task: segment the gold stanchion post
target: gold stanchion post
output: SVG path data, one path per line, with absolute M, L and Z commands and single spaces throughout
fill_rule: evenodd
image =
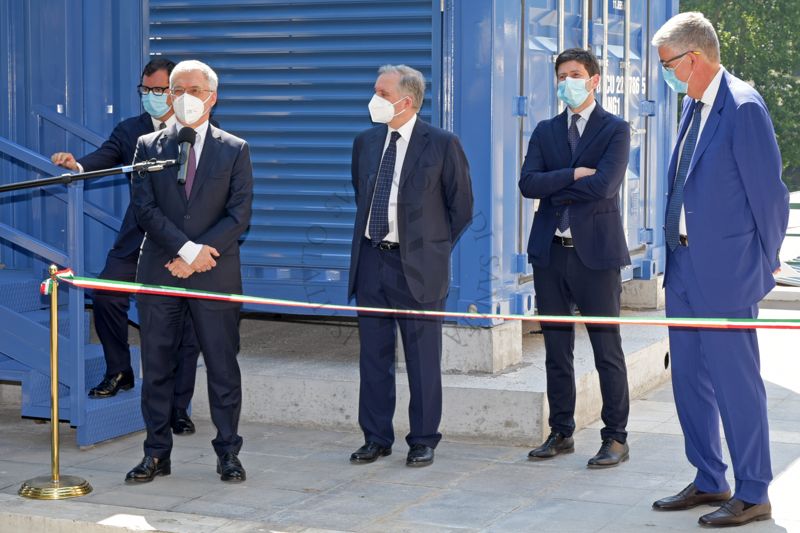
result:
M 86 495 L 92 491 L 91 485 L 85 479 L 75 476 L 60 476 L 59 469 L 59 442 L 58 375 L 58 280 L 56 276 L 57 269 L 56 265 L 50 265 L 49 270 L 51 284 L 50 289 L 51 301 L 50 326 L 51 408 L 51 476 L 41 476 L 25 481 L 19 489 L 19 494 L 25 497 L 44 500 L 58 500 Z

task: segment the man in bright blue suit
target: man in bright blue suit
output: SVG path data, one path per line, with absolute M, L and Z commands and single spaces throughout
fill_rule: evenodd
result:
M 555 69 L 558 80 L 558 97 L 569 106 L 561 114 L 537 124 L 530 140 L 519 183 L 523 196 L 540 200 L 533 222 L 528 249 L 529 260 L 532 264 L 538 313 L 548 315 L 571 315 L 576 305 L 584 316 L 620 316 L 621 266 L 631 264 L 620 212 L 620 189 L 625 177 L 629 155 L 630 129 L 625 121 L 606 111 L 595 101 L 594 92 L 601 80 L 598 62 L 591 52 L 578 48 L 565 50 L 556 59 Z M 588 468 L 612 468 L 629 458 L 626 428 L 629 410 L 629 395 L 626 368 L 618 326 L 588 326 L 587 330 L 592 344 L 603 402 L 601 414 L 604 425 L 600 451 L 588 461 Z M 574 451 L 573 430 L 576 395 L 573 362 L 574 324 L 542 324 L 545 343 L 550 435 L 543 444 L 529 453 L 531 460 L 542 460 Z
M 717 35 L 711 23 L 700 13 L 682 13 L 669 20 L 653 37 L 668 85 L 678 92 L 686 93 L 678 138 L 667 176 L 669 191 L 665 228 L 667 248 L 665 279 L 667 316 L 750 319 L 757 317 L 759 302 L 774 285 L 773 272 L 779 268 L 779 251 L 788 223 L 788 192 L 781 180 L 781 159 L 767 108 L 756 90 L 721 67 Z M 707 503 L 723 503 L 720 509 L 700 517 L 699 524 L 711 527 L 734 526 L 771 518 L 768 492 L 771 474 L 765 386 L 761 378 L 756 330 L 729 330 L 669 328 L 673 389 L 688 460 L 698 469 L 694 481 L 678 494 L 654 502 L 656 510 L 681 510 Z M 726 479 L 718 426 L 721 417 L 733 464 L 736 490 L 732 498 Z

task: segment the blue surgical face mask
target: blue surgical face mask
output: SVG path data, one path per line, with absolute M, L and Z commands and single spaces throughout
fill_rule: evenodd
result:
M 169 111 L 170 107 L 167 103 L 167 94 L 156 95 L 151 92 L 141 96 L 142 104 L 146 112 L 157 119 L 165 115 Z
M 688 81 L 682 81 L 678 79 L 675 73 L 676 69 L 685 58 L 685 56 L 673 67 L 667 68 L 662 65 L 662 73 L 665 81 L 672 90 L 678 93 L 687 93 L 688 87 Z
M 558 84 L 557 97 L 571 108 L 578 108 L 586 101 L 590 94 L 590 91 L 586 89 L 586 83 L 590 79 L 574 78 L 567 78 Z

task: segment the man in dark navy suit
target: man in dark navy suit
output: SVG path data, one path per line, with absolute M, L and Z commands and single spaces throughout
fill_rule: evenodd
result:
M 631 264 L 620 213 L 620 190 L 626 171 L 629 155 L 630 133 L 626 122 L 603 109 L 595 100 L 594 93 L 601 80 L 598 62 L 594 55 L 582 49 L 568 49 L 559 55 L 555 64 L 559 98 L 567 104 L 567 109 L 553 118 L 540 122 L 531 136 L 519 183 L 523 196 L 540 200 L 534 217 L 528 249 L 529 260 L 532 264 L 538 313 L 545 315 L 571 315 L 576 305 L 583 316 L 620 316 L 621 266 Z M 599 375 L 603 404 L 601 415 L 605 426 L 601 431 L 602 447 L 587 465 L 591 468 L 613 467 L 629 458 L 626 427 L 629 410 L 629 395 L 626 368 L 618 326 L 587 326 Z M 545 343 L 550 435 L 542 445 L 529 453 L 530 460 L 539 460 L 574 451 L 573 431 L 576 394 L 573 362 L 574 324 L 542 324 Z
M 380 68 L 369 110 L 373 121 L 381 124 L 358 135 L 354 142 L 351 171 L 357 206 L 350 266 L 349 297 L 355 296 L 358 306 L 420 310 L 443 310 L 449 287 L 451 250 L 472 218 L 473 197 L 467 159 L 456 136 L 422 121 L 416 116 L 423 102 L 425 80 L 420 72 L 404 65 L 387 65 Z M 410 466 L 426 466 L 433 462 L 435 448 L 441 438 L 438 428 L 441 419 L 442 399 L 441 373 L 442 320 L 434 317 L 414 318 L 361 312 L 359 316 L 360 350 L 360 384 L 359 421 L 366 443 L 350 456 L 353 463 L 368 463 L 390 454 L 394 438 L 392 420 L 395 409 L 395 367 L 396 326 L 400 327 L 410 388 L 410 432 L 405 439 L 410 447 L 406 464 Z
M 250 222 L 253 187 L 252 167 L 247 142 L 209 124 L 209 115 L 217 100 L 218 76 L 209 66 L 198 61 L 185 61 L 177 64 L 170 78 L 170 91 L 178 124 L 139 138 L 134 160 L 171 159 L 178 157 L 178 126 L 195 130 L 195 141 L 188 146 L 183 170 L 176 167 L 134 176 L 132 202 L 140 225 L 145 231 L 136 276 L 138 282 L 154 285 L 175 285 L 189 289 L 242 294 L 239 241 Z M 147 430 L 143 460 L 127 474 L 126 482 L 149 482 L 156 476 L 170 474 L 172 441 L 170 426 L 174 382 L 179 361 L 177 351 L 188 317 L 193 321 L 206 366 L 211 419 L 218 430 L 212 444 L 217 455 L 217 471 L 224 482 L 245 481 L 245 471 L 237 457 L 243 443 L 238 428 L 242 399 L 241 376 L 238 361 L 240 303 L 154 295 L 139 295 L 138 302 L 140 311 L 143 366 L 142 410 Z M 186 179 L 178 182 L 179 174 Z
M 749 83 L 733 76 L 720 63 L 719 41 L 712 23 L 699 12 L 684 12 L 670 19 L 654 36 L 665 80 L 674 91 L 685 94 L 678 136 L 667 175 L 669 191 L 665 221 L 667 256 L 665 275 L 667 317 L 751 319 L 758 317 L 758 303 L 775 285 L 773 272 L 779 268 L 779 253 L 789 221 L 789 194 L 781 179 L 781 157 L 769 113 L 763 99 Z M 681 510 L 716 503 L 722 507 L 699 517 L 702 527 L 730 527 L 771 518 L 768 490 L 772 478 L 766 392 L 761 376 L 758 341 L 755 329 L 726 330 L 670 327 L 669 334 L 673 389 L 678 417 L 684 434 L 687 460 L 697 469 L 693 481 L 677 494 L 655 501 L 652 508 L 661 511 Z M 728 483 L 719 427 L 721 419 L 736 479 L 733 494 Z
M 61 152 L 53 154 L 51 158 L 54 164 L 79 172 L 92 171 L 130 164 L 133 159 L 136 142 L 140 136 L 174 124 L 174 116 L 167 94 L 169 76 L 175 64 L 167 58 L 155 58 L 145 66 L 138 89 L 146 112 L 120 122 L 99 149 L 77 160 L 71 153 Z M 119 390 L 128 390 L 134 386 L 134 372 L 131 366 L 130 348 L 128 342 L 128 315 L 130 299 L 128 294 L 98 290 L 93 292 L 93 312 L 95 328 L 103 347 L 106 364 L 105 378 L 88 392 L 91 398 L 105 398 L 115 396 Z M 144 233 L 137 223 L 132 207 L 129 205 L 125 212 L 122 225 L 112 248 L 108 253 L 105 266 L 99 277 L 119 281 L 134 281 L 139 252 Z M 177 434 L 194 434 L 194 426 L 188 414 L 188 407 L 193 394 L 199 349 L 192 325 L 188 323 L 180 348 L 180 363 L 175 391 L 175 411 L 172 417 L 173 431 Z

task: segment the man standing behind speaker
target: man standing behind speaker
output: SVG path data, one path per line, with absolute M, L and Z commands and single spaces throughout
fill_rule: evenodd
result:
M 141 136 L 173 125 L 176 121 L 167 93 L 170 74 L 176 63 L 161 57 L 152 60 L 144 67 L 138 89 L 145 112 L 138 116 L 127 119 L 119 123 L 101 147 L 77 160 L 70 152 L 58 152 L 51 156 L 52 163 L 77 172 L 91 171 L 131 164 L 137 140 Z M 94 326 L 103 348 L 106 370 L 103 380 L 89 391 L 91 398 L 107 398 L 134 387 L 134 371 L 131 367 L 130 348 L 128 342 L 128 314 L 131 299 L 127 293 L 96 290 L 92 293 Z M 193 394 L 199 349 L 192 324 L 188 321 L 178 350 L 179 366 L 176 375 L 172 419 L 173 433 L 178 434 L 191 434 L 196 430 L 188 414 L 188 407 Z M 144 235 L 136 220 L 132 205 L 128 204 L 122 225 L 112 248 L 108 253 L 105 266 L 99 278 L 134 282 L 140 248 Z
M 133 203 L 140 225 L 146 232 L 139 259 L 137 281 L 145 284 L 176 285 L 191 289 L 229 293 L 242 293 L 239 251 L 239 240 L 250 222 L 253 187 L 252 167 L 247 142 L 209 124 L 209 115 L 217 100 L 218 76 L 209 66 L 198 61 L 183 61 L 176 66 L 170 78 L 170 91 L 176 116 L 181 127 L 193 128 L 196 135 L 185 160 L 185 171 L 174 167 L 133 177 Z M 218 431 L 212 443 L 217 456 L 217 472 L 224 482 L 245 481 L 245 471 L 238 457 L 242 442 L 238 427 L 242 396 L 240 370 L 238 364 L 240 304 L 199 299 L 141 294 L 138 299 L 140 309 L 143 364 L 142 409 L 147 431 L 143 460 L 126 475 L 126 482 L 148 482 L 160 475 L 170 475 L 172 438 L 169 428 L 172 388 L 178 362 L 174 354 L 187 318 L 194 323 L 206 366 L 211 418 Z M 175 126 L 140 138 L 137 145 L 135 160 L 172 159 L 178 156 L 179 128 Z M 178 183 L 178 175 L 185 175 L 185 183 Z
M 523 197 L 541 200 L 533 221 L 528 248 L 529 260 L 532 264 L 538 313 L 545 315 L 572 315 L 575 305 L 585 316 L 619 316 L 621 289 L 620 267 L 631 264 L 620 213 L 620 190 L 626 171 L 629 155 L 630 131 L 627 122 L 604 110 L 595 100 L 594 91 L 601 82 L 599 65 L 594 55 L 586 50 L 576 48 L 566 50 L 557 57 L 555 67 L 558 83 L 558 96 L 568 106 L 561 114 L 537 124 L 530 140 L 519 183 Z M 599 452 L 588 461 L 589 468 L 613 467 L 629 458 L 626 427 L 629 410 L 629 396 L 626 367 L 618 326 L 587 326 L 598 372 L 603 403 L 601 416 L 605 426 L 601 429 L 602 444 Z M 531 460 L 541 460 L 574 451 L 573 437 L 576 394 L 573 362 L 574 324 L 542 324 L 545 343 L 550 435 L 542 445 L 528 453 Z
M 349 297 L 355 296 L 358 306 L 421 310 L 443 310 L 450 282 L 450 255 L 454 245 L 472 218 L 473 197 L 467 160 L 457 136 L 426 123 L 417 117 L 423 101 L 425 80 L 419 71 L 404 65 L 386 65 L 380 68 L 369 109 L 372 120 L 380 124 L 358 135 L 354 142 L 351 171 L 357 206 L 350 266 Z M 351 463 L 369 463 L 390 454 L 394 438 L 392 422 L 395 409 L 395 361 L 396 329 L 398 325 L 402 336 L 410 391 L 410 431 L 406 439 L 410 449 L 405 463 L 409 466 L 427 466 L 433 462 L 435 448 L 441 438 L 438 428 L 441 419 L 442 399 L 441 375 L 442 323 L 441 318 L 359 313 L 360 353 L 360 382 L 359 421 L 366 443 L 351 455 Z

